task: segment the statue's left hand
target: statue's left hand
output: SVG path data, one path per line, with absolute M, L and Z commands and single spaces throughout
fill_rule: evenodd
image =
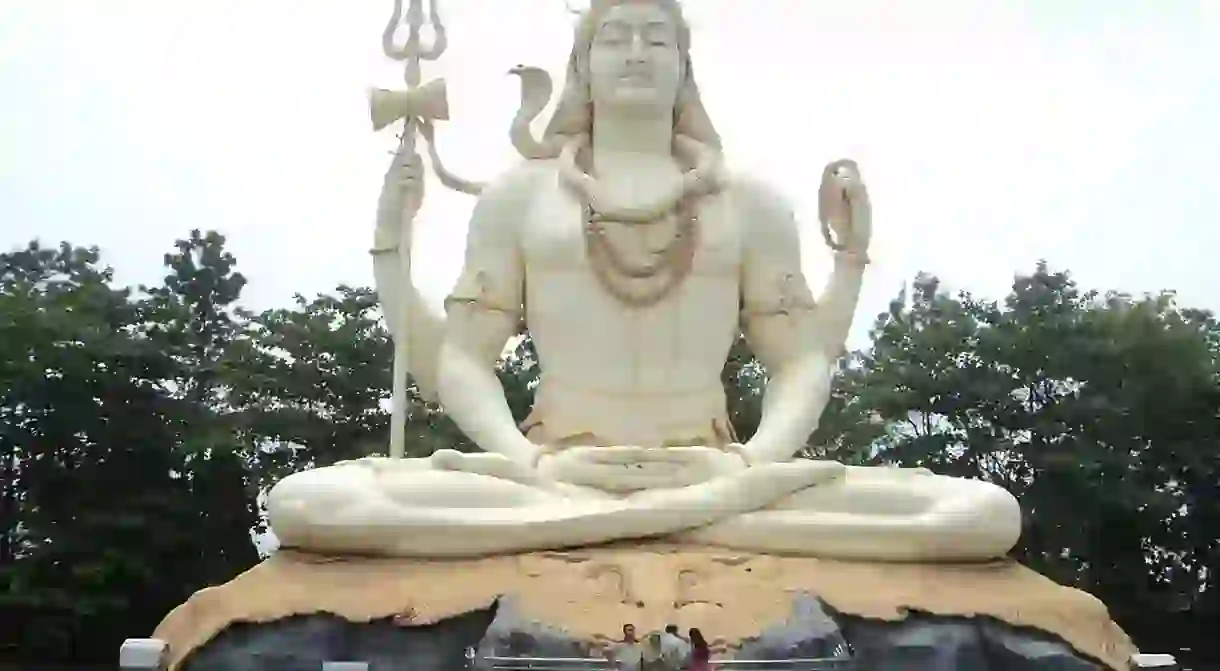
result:
M 738 443 L 733 443 L 727 446 L 727 450 L 741 459 L 743 463 L 747 468 L 777 461 L 771 456 L 777 452 L 769 447 L 752 442 L 744 444 Z
M 644 448 L 631 446 L 603 447 L 585 447 L 575 446 L 542 455 L 535 470 L 496 453 L 464 453 L 449 449 L 438 450 L 431 456 L 431 467 L 438 470 L 463 471 L 538 486 L 558 482 L 616 492 L 628 492 L 689 486 L 744 470 L 747 464 L 740 454 L 715 448 L 693 447 Z
M 871 204 L 866 187 L 856 163 L 846 158 L 829 163 L 824 169 L 819 190 L 819 219 L 833 234 L 836 248 L 856 253 L 863 253 L 867 251 L 872 235 Z
M 751 441 L 744 444 L 735 443 L 728 446 L 729 451 L 739 456 L 747 468 L 773 463 L 787 462 L 798 458 L 797 453 L 800 446 L 794 449 L 783 446 Z M 820 459 L 825 463 L 832 463 Z
M 647 448 L 628 446 L 610 447 L 569 447 L 551 455 L 544 456 L 539 465 L 540 476 L 571 484 L 618 492 L 627 492 L 682 487 L 702 483 L 716 477 L 744 470 L 745 463 L 740 456 L 716 448 L 700 447 L 681 447 Z

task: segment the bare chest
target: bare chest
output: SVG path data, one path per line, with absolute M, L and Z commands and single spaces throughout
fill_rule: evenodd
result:
M 662 252 L 673 244 L 679 221 L 632 225 L 605 225 L 605 246 L 599 249 L 589 238 L 589 219 L 583 205 L 565 191 L 556 188 L 537 195 L 522 226 L 521 251 L 524 257 L 527 320 L 546 373 L 552 380 L 572 377 L 597 380 L 600 388 L 626 393 L 649 389 L 651 393 L 709 387 L 718 389 L 718 374 L 737 330 L 742 252 L 741 228 L 727 196 L 708 197 L 695 211 L 690 268 L 677 283 L 666 287 L 668 268 L 653 278 L 631 279 L 629 270 L 667 259 Z M 654 290 L 657 301 L 644 305 L 626 297 L 648 296 Z M 620 257 L 616 263 L 606 258 L 606 247 Z

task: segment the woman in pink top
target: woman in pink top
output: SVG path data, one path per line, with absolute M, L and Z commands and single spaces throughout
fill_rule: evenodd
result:
M 710 671 L 710 649 L 706 640 L 699 629 L 693 628 L 689 630 L 689 641 L 691 648 L 689 671 Z

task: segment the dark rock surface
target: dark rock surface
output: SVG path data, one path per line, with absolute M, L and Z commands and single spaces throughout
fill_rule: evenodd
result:
M 862 668 L 901 669 L 908 671 L 1060 671 L 1101 671 L 1105 667 L 1081 657 L 1067 645 L 1042 632 L 1022 630 L 988 618 L 954 618 L 912 613 L 903 622 L 885 622 L 847 616 L 838 617 L 844 636 L 851 643 L 853 657 Z
M 422 627 L 401 627 L 388 619 L 354 624 L 330 615 L 298 616 L 271 623 L 234 625 L 185 660 L 183 671 L 319 671 L 322 661 L 368 661 L 371 671 L 461 671 L 466 667 L 465 648 L 474 647 L 480 656 L 545 657 L 586 657 L 591 643 L 570 637 L 554 624 L 542 624 L 525 619 L 507 598 L 496 606 Z M 838 614 L 810 595 L 796 598 L 789 620 L 767 629 L 759 637 L 745 642 L 736 655 L 737 659 L 852 658 L 852 669 L 899 669 L 903 671 L 1101 671 L 1104 667 L 1077 655 L 1071 648 L 1047 634 L 1015 628 L 990 619 L 952 618 L 913 613 L 903 622 L 884 622 Z
M 1002 669 L 1018 669 L 1033 666 L 1051 671 L 1091 671 L 1102 667 L 1082 659 L 1065 643 L 1046 637 L 1039 637 L 1028 632 L 1023 632 L 1005 624 L 991 620 L 986 620 L 977 624 L 987 645 L 988 654 L 993 666 Z
M 850 648 L 836 620 L 819 599 L 809 595 L 801 595 L 794 600 L 791 614 L 788 620 L 766 630 L 758 638 L 745 642 L 734 655 L 739 659 L 772 660 L 800 658 L 813 659 L 848 657 Z
M 406 627 L 395 625 L 390 618 L 364 623 L 354 623 L 326 614 L 292 617 L 270 623 L 233 625 L 187 658 L 181 668 L 185 671 L 320 671 L 323 661 L 367 661 L 371 671 L 400 671 L 408 667 L 414 671 L 462 671 L 465 667 L 464 650 L 470 646 L 477 646 L 495 616 L 495 609 L 471 612 L 430 626 Z
M 495 616 L 478 647 L 478 657 L 526 657 L 581 658 L 591 655 L 589 642 L 575 639 L 562 630 L 550 625 L 539 623 L 522 616 L 511 597 L 500 598 L 497 604 Z

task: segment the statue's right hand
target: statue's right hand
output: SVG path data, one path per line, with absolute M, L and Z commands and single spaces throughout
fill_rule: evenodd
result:
M 422 156 L 413 152 L 404 156 L 401 152 L 396 154 L 386 174 L 383 190 L 383 197 L 388 197 L 394 203 L 401 217 L 397 222 L 413 216 L 420 210 L 425 191 L 425 174 Z
M 527 466 L 500 454 L 487 452 L 465 453 L 450 449 L 439 449 L 431 455 L 431 467 L 436 470 L 459 471 L 478 474 L 526 484 L 536 484 L 540 481 L 538 472 Z
M 538 471 L 541 478 L 615 492 L 631 492 L 652 489 L 676 488 L 698 484 L 719 476 L 739 472 L 746 467 L 741 457 L 714 448 L 696 447 L 644 448 L 631 446 L 597 447 L 574 446 L 543 455 L 539 462 Z

